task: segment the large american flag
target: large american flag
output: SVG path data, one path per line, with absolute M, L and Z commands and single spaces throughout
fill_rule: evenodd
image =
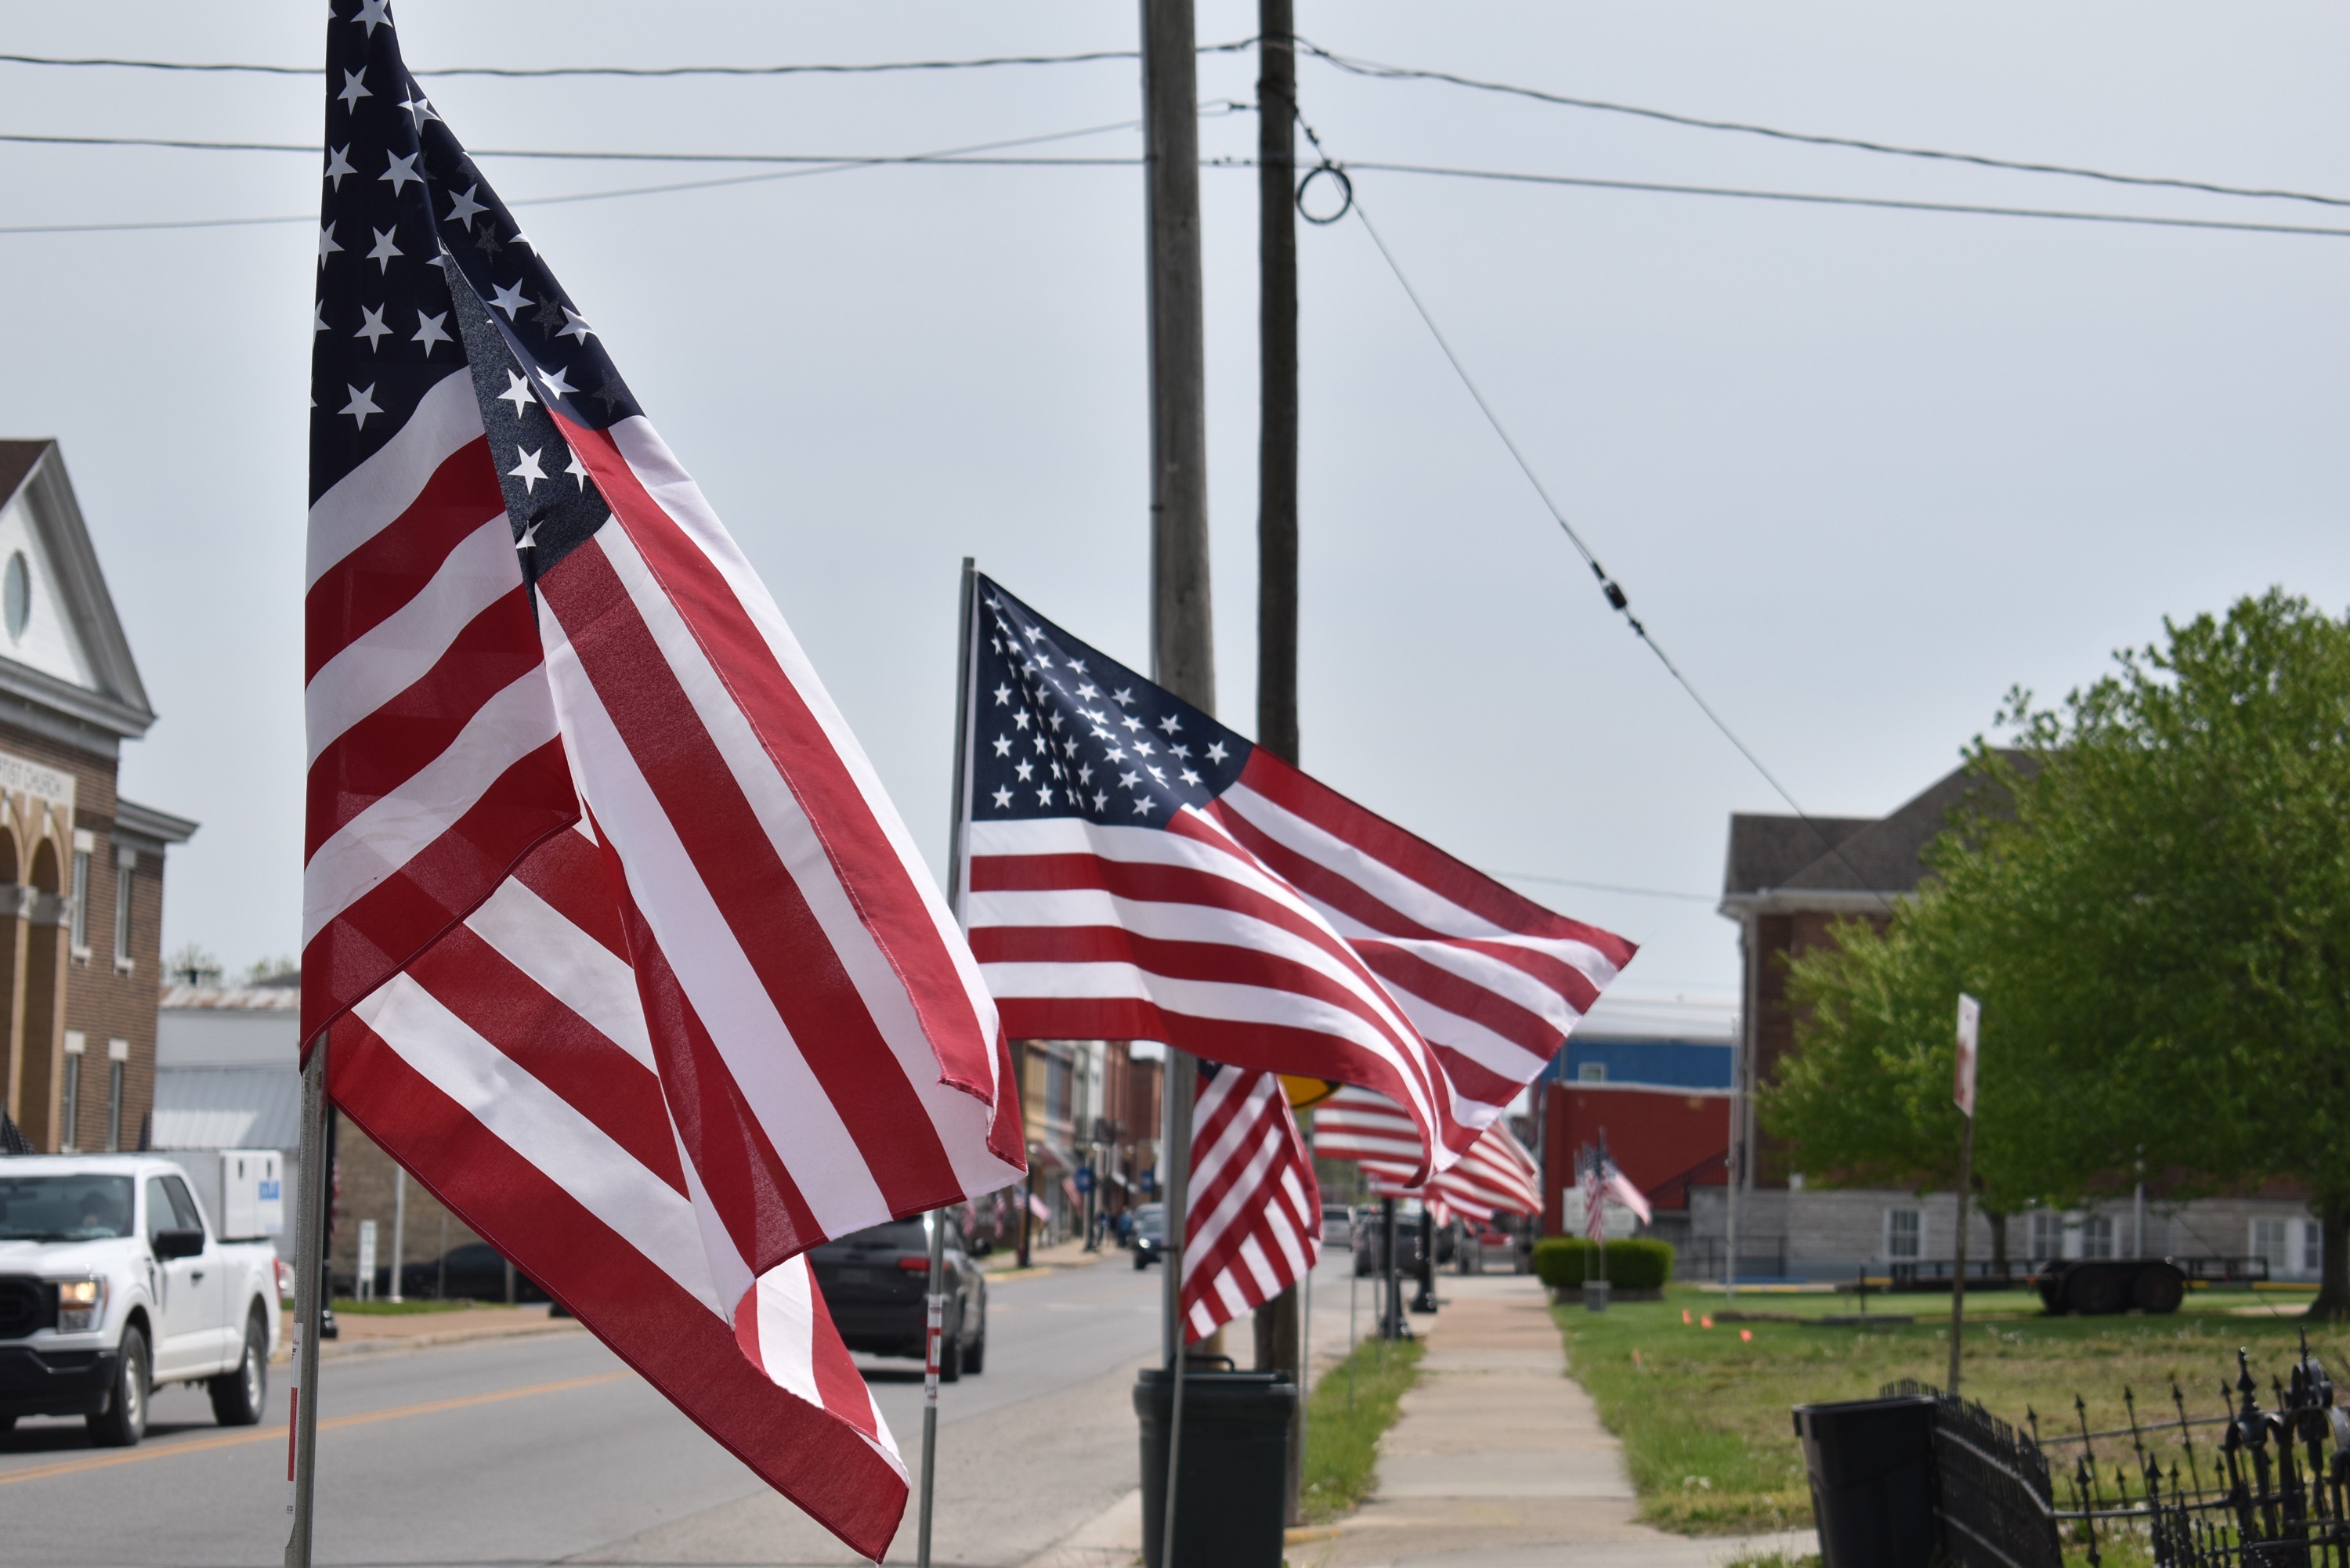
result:
M 1013 1035 L 1161 1040 L 1213 1061 L 1372 1086 L 1400 1106 L 1415 1127 L 1417 1177 L 1458 1158 L 1538 1072 L 1635 949 L 1619 937 L 1553 913 L 1359 806 L 1042 618 L 992 580 L 977 576 L 968 735 L 966 929 Z
M 403 1165 L 751 1467 L 869 1557 L 886 1548 L 905 1501 L 904 1470 L 798 1257 L 817 1241 L 1016 1181 L 1023 1151 L 1003 1034 L 976 965 L 866 760 L 762 584 L 621 380 L 599 337 L 403 66 L 388 0 L 333 0 L 328 33 L 326 159 L 314 354 L 306 691 L 309 755 L 303 954 L 305 1042 L 331 1026 L 330 1088 L 338 1102 Z
M 1412 1181 L 1412 1123 L 1395 1104 L 1367 1089 L 1345 1087 L 1314 1107 L 1315 1149 L 1320 1158 L 1355 1161 L 1364 1169 L 1371 1191 L 1377 1196 L 1421 1199 L 1442 1221 L 1456 1213 L 1482 1221 L 1498 1213 L 1536 1214 L 1542 1211 L 1539 1171 L 1534 1160 L 1503 1119 L 1491 1124 L 1459 1161 L 1423 1183 Z
M 1196 1102 L 1182 1268 L 1181 1303 L 1187 1341 L 1197 1342 L 1222 1325 L 1273 1299 L 1310 1272 L 1319 1256 L 1319 1190 L 1309 1153 L 1276 1074 L 1203 1064 Z

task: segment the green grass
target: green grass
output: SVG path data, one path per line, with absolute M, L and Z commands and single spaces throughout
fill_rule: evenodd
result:
M 396 1303 L 384 1300 L 362 1301 L 346 1298 L 333 1300 L 332 1308 L 338 1315 L 402 1315 L 468 1310 L 476 1303 L 462 1300 L 410 1300 Z
M 1367 1340 L 1357 1345 L 1350 1358 L 1324 1372 L 1310 1399 L 1301 1501 L 1307 1522 L 1321 1523 L 1355 1508 L 1374 1483 L 1378 1440 L 1394 1420 L 1401 1397 L 1417 1382 L 1417 1365 L 1425 1348 L 1420 1343 Z
M 1810 1525 L 1810 1498 L 1789 1412 L 1792 1405 L 1874 1397 L 1884 1383 L 1907 1376 L 1939 1386 L 1948 1374 L 1948 1296 L 1871 1297 L 1870 1314 L 1913 1313 L 1914 1325 L 1865 1330 L 1771 1320 L 1853 1311 L 1851 1298 L 1741 1293 L 1736 1310 L 1765 1320 L 1697 1324 L 1722 1308 L 1720 1292 L 1674 1286 L 1662 1303 L 1617 1303 L 1603 1314 L 1575 1306 L 1557 1308 L 1573 1370 L 1622 1442 L 1646 1520 L 1669 1530 L 1695 1534 L 1760 1532 Z M 2074 1396 L 2082 1396 L 2092 1430 L 2126 1426 L 2123 1388 L 2136 1390 L 2141 1421 L 2171 1420 L 2170 1382 L 2176 1376 L 2196 1417 L 2220 1413 L 2220 1380 L 2236 1376 L 2235 1348 L 2250 1348 L 2265 1405 L 2269 1373 L 2282 1374 L 2297 1352 L 2298 1303 L 2272 1293 L 2196 1293 L 2177 1316 L 2085 1319 L 2039 1315 L 2036 1299 L 2012 1293 L 1969 1297 L 1965 1394 L 2021 1428 L 2036 1409 L 2063 1499 L 2078 1447 L 2055 1440 L 2078 1428 Z M 2332 1370 L 2350 1368 L 2350 1331 L 2311 1324 L 2310 1345 Z M 2128 1449 L 2100 1443 L 2101 1471 Z M 2198 1456 L 2207 1479 L 2214 1462 L 2204 1437 Z M 2279 1310 L 2241 1316 L 2229 1309 L 2251 1303 Z M 2165 1434 L 2168 1458 L 2178 1454 L 2175 1434 Z M 2127 1563 L 2126 1542 L 2106 1562 Z

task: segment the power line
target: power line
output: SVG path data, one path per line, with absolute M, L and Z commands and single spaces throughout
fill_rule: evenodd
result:
M 1542 874 L 1510 871 L 1490 873 L 1508 880 L 1529 881 L 1577 888 L 1642 897 L 1711 904 L 1717 900 L 1712 895 L 1643 888 L 1556 877 Z
M 2297 201 L 2332 206 L 2350 206 L 2350 198 L 2286 189 L 2246 187 L 2179 178 L 2135 175 L 2072 165 L 1999 158 L 1995 156 L 1903 145 L 1831 134 L 1805 132 L 1753 123 L 1716 119 L 1615 101 L 1582 98 L 1441 71 L 1393 66 L 1342 56 L 1300 38 L 1295 41 L 1299 49 L 1348 73 L 1375 79 L 1433 81 L 1560 106 L 1638 118 L 1693 129 L 1748 135 L 1806 145 L 1832 147 L 1897 157 L 1959 163 L 1996 170 L 2071 177 L 2126 185 L 2176 189 L 2237 197 Z
M 779 64 L 758 66 L 590 67 L 411 67 L 419 78 L 470 77 L 512 78 L 660 78 L 698 77 L 762 78 L 803 75 L 866 75 L 1074 64 L 1139 59 L 1139 50 L 1124 49 L 1069 53 L 885 62 Z M 235 73 L 317 78 L 319 67 L 244 63 L 186 62 L 123 57 L 57 57 L 0 53 L 0 63 L 67 67 L 109 67 L 203 74 Z M 1234 53 L 1255 47 L 1253 37 L 1199 47 L 1200 54 Z
M 1839 846 L 1800 805 L 1784 785 L 1689 679 L 1628 607 L 1628 595 L 1606 569 L 1560 508 L 1461 361 L 1358 199 L 1350 190 L 1348 207 L 1363 227 L 1471 397 L 1574 548 L 1586 562 L 1611 608 L 1618 614 L 1698 708 L 1865 889 L 1868 882 L 1845 857 Z M 1315 133 L 1300 115 L 1298 124 L 1325 162 L 1342 171 L 1345 166 L 1331 159 Z

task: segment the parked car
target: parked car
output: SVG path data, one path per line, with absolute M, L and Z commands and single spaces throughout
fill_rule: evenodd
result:
M 1131 1245 L 1134 1269 L 1140 1271 L 1154 1262 L 1163 1262 L 1166 1254 L 1165 1210 L 1162 1203 L 1143 1204 L 1135 1210 Z
M 1339 1203 L 1324 1203 L 1321 1212 L 1322 1226 L 1321 1238 L 1326 1244 L 1351 1248 L 1355 1243 L 1354 1211 L 1349 1206 Z
M 926 1358 L 929 1237 L 926 1220 L 916 1218 L 886 1222 L 816 1247 L 807 1255 L 830 1314 L 848 1349 L 877 1355 Z M 986 1283 L 983 1272 L 967 1251 L 958 1227 L 950 1225 L 943 1242 L 944 1282 L 947 1300 L 939 1377 L 945 1383 L 983 1371 L 986 1345 Z
M 227 1427 L 258 1423 L 266 1404 L 266 1364 L 277 1340 L 278 1262 L 271 1241 L 222 1241 L 174 1164 L 140 1156 L 27 1156 L 0 1160 L 0 1431 L 23 1416 L 83 1416 L 98 1446 L 130 1447 L 144 1437 L 151 1390 L 165 1383 L 205 1384 L 216 1420 Z
M 406 1264 L 400 1271 L 401 1292 L 406 1297 L 503 1303 L 505 1299 L 506 1260 L 492 1245 L 476 1241 L 452 1248 L 439 1259 Z M 515 1276 L 515 1300 L 523 1304 L 548 1302 L 547 1293 L 519 1270 Z M 389 1266 L 377 1271 L 376 1288 L 380 1298 L 389 1288 Z

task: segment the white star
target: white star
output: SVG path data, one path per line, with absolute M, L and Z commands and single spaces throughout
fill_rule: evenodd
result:
M 346 71 L 345 73 L 346 80 L 342 88 L 334 95 L 344 101 L 347 113 L 352 109 L 359 99 L 374 96 L 363 84 L 364 71 Z
M 1040 805 L 1050 806 L 1052 803 L 1052 789 L 1048 786 L 1040 786 L 1038 790 L 1039 802 Z
M 1130 715 L 1125 715 L 1119 722 L 1123 727 L 1130 732 L 1139 732 L 1143 728 L 1141 722 Z
M 1011 742 L 1008 737 L 999 735 L 993 742 L 997 758 L 1008 757 L 1011 750 Z
M 338 412 L 355 417 L 358 428 L 363 430 L 365 420 L 369 415 L 384 411 L 371 399 L 376 385 L 372 383 L 365 390 L 347 385 L 347 389 L 350 395 L 350 402 Z
M 320 232 L 318 259 L 321 269 L 328 254 L 340 252 L 344 249 L 334 238 L 334 223 L 323 224 Z
M 1180 728 L 1180 719 L 1170 713 L 1159 723 L 1158 727 L 1167 735 L 1171 736 L 1178 732 Z
M 1099 695 L 1098 689 L 1089 684 L 1085 684 L 1076 689 L 1076 696 L 1082 701 L 1091 701 Z
M 1095 810 L 1098 811 L 1106 809 L 1108 798 L 1105 793 L 1096 791 L 1092 798 Z
M 1034 738 L 1035 750 L 1041 754 L 1048 754 L 1048 744 L 1045 739 L 1041 734 Z
M 354 333 L 355 337 L 368 338 L 371 350 L 379 349 L 379 338 L 392 332 L 381 320 L 385 307 L 363 308 L 363 326 Z
M 1226 760 L 1229 754 L 1221 741 L 1211 743 L 1206 754 L 1207 760 L 1212 763 L 1220 763 Z
M 1180 770 L 1180 778 L 1186 785 L 1197 786 L 1202 784 L 1201 776 L 1192 770 L 1187 767 Z
M 1131 689 L 1124 689 L 1112 693 L 1112 700 L 1122 706 L 1129 705 L 1133 701 Z
M 1024 784 L 1032 777 L 1034 770 L 1033 763 L 1024 760 L 1015 766 L 1016 776 Z
M 442 119 L 430 104 L 430 100 L 411 85 L 411 91 L 416 94 L 413 98 L 401 101 L 399 107 L 410 111 L 414 118 L 417 129 L 421 130 L 421 124 L 427 119 Z
M 1123 762 L 1126 758 L 1126 753 L 1121 749 L 1114 745 L 1107 749 L 1107 755 L 1108 760 L 1114 762 Z
M 1030 727 L 1031 716 L 1025 710 L 1015 712 L 1014 719 L 1015 728 L 1024 732 Z
M 563 472 L 566 475 L 574 477 L 577 482 L 579 489 L 583 493 L 589 476 L 575 450 L 571 454 L 570 461 Z
M 1092 771 L 1089 763 L 1081 766 L 1078 772 L 1077 776 L 1080 782 L 1086 784 L 1090 784 L 1092 780 Z
M 1052 661 L 1049 658 L 1041 652 L 1035 655 L 1037 666 L 1042 669 L 1048 669 L 1053 668 Z
M 1077 742 L 1073 738 L 1063 742 L 1064 752 L 1069 756 L 1073 757 L 1077 754 L 1078 747 Z
M 541 368 L 537 378 L 548 392 L 558 398 L 570 396 L 577 390 L 567 383 L 567 372 L 560 367 L 551 371 Z
M 1168 748 L 1172 755 L 1179 758 L 1188 759 L 1191 754 L 1189 745 L 1178 743 L 1171 745 Z
M 454 195 L 452 199 L 452 209 L 444 221 L 468 226 L 474 216 L 490 209 L 473 199 L 479 188 L 478 182 L 463 192 Z
M 348 143 L 344 147 L 331 149 L 328 161 L 323 175 L 335 189 L 338 189 L 340 177 L 356 172 L 354 166 L 348 162 L 346 155 L 349 147 Z
M 536 250 L 535 243 L 524 232 L 517 228 L 511 237 L 510 243 Z M 436 114 L 433 118 L 439 118 Z
M 1064 720 L 1058 712 L 1052 712 L 1047 714 L 1047 722 L 1052 730 L 1057 732 L 1064 727 Z
M 388 274 L 389 260 L 404 254 L 393 242 L 395 231 L 378 230 L 373 232 L 376 243 L 365 259 L 378 260 L 381 273 Z
M 996 706 L 1008 705 L 1011 695 L 1010 688 L 1006 685 L 1000 684 L 994 691 L 993 694 Z
M 1154 754 L 1154 748 L 1149 742 L 1140 740 L 1137 740 L 1131 742 L 1132 748 L 1138 755 L 1148 756 Z
M 1024 634 L 1032 643 L 1041 640 L 1044 635 L 1039 628 L 1031 627 L 1025 629 Z
M 411 340 L 423 344 L 428 359 L 433 347 L 439 342 L 454 341 L 444 327 L 448 312 L 443 312 L 427 316 L 419 311 L 419 328 Z
M 323 301 L 316 302 L 314 306 L 316 316 L 314 332 L 327 331 L 328 327 L 323 315 Z
M 517 551 L 536 548 L 537 543 L 536 536 L 541 520 L 535 517 L 526 526 L 523 534 L 515 543 L 515 547 Z
M 526 494 L 535 493 L 535 483 L 547 477 L 541 467 L 540 459 L 543 449 L 525 451 L 517 446 L 519 462 L 515 469 L 507 472 L 508 476 L 519 478 L 525 483 Z
M 525 405 L 537 401 L 525 378 L 513 371 L 507 371 L 510 384 L 506 390 L 497 395 L 498 400 L 508 400 L 514 402 L 516 418 L 521 417 L 525 411 Z
M 1133 808 L 1136 815 L 1148 815 L 1154 804 L 1148 796 L 1136 798 Z
M 407 182 L 421 182 L 422 177 L 415 171 L 415 164 L 421 154 L 412 154 L 403 157 L 388 155 L 387 170 L 379 177 L 379 182 L 392 182 L 396 197 Z
M 1139 784 L 1139 774 L 1129 771 L 1122 774 L 1119 781 L 1122 787 L 1132 789 Z
M 584 317 L 567 306 L 563 306 L 567 320 L 566 326 L 558 330 L 556 336 L 575 337 L 583 342 L 596 334 Z
M 1001 608 L 1001 600 L 991 597 L 983 601 L 985 607 L 991 610 L 997 610 Z
M 1081 676 L 1088 673 L 1087 666 L 1082 660 L 1072 659 L 1066 661 L 1069 668 L 1072 671 Z
M 993 804 L 1000 809 L 1007 809 L 1012 804 L 1012 792 L 1007 788 L 999 788 L 993 795 Z
M 506 312 L 510 322 L 514 321 L 521 307 L 536 303 L 522 295 L 518 280 L 514 285 L 498 286 L 494 291 L 494 296 L 490 304 Z
M 359 11 L 351 20 L 357 25 L 364 25 L 368 36 L 371 38 L 374 28 L 377 25 L 393 26 L 388 13 L 389 0 L 359 0 Z

